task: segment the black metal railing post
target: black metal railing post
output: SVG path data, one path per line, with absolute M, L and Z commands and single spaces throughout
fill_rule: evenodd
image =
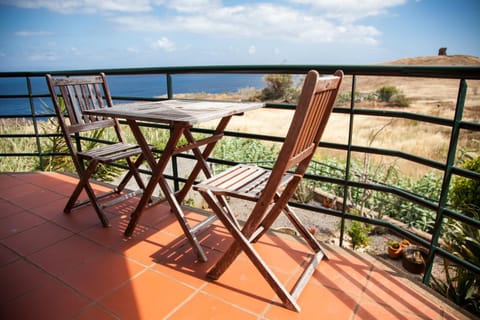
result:
M 173 82 L 171 73 L 167 73 L 166 76 L 167 95 L 167 99 L 173 99 Z
M 344 180 L 343 199 L 342 214 L 340 226 L 340 246 L 343 246 L 344 233 L 345 227 L 345 218 L 347 211 L 348 202 L 349 184 L 350 175 L 351 159 L 352 149 L 353 133 L 354 119 L 355 99 L 356 81 L 356 77 L 354 74 L 352 77 L 351 92 L 349 114 L 348 142 L 347 147 L 347 152 L 345 173 Z
M 448 203 L 448 196 L 450 187 L 450 183 L 452 175 L 452 170 L 454 167 L 458 141 L 463 114 L 465 101 L 467 90 L 467 83 L 465 79 L 461 79 L 459 87 L 456 106 L 451 134 L 446 162 L 446 165 L 444 173 L 436 218 L 431 241 L 428 262 L 425 273 L 424 272 L 423 282 L 428 284 L 430 280 L 433 263 L 433 259 L 437 250 L 439 249 L 438 245 L 439 239 L 443 225 L 444 213 Z
M 35 136 L 36 145 L 37 153 L 38 153 L 40 170 L 44 171 L 44 164 L 41 145 L 39 132 L 36 114 L 35 106 L 32 89 L 31 80 L 29 76 L 27 76 L 26 79 L 27 85 L 27 89 L 31 114 L 31 119 L 32 119 Z

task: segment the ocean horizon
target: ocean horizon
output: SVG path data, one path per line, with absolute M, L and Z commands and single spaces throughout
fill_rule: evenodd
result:
M 174 94 L 193 93 L 210 93 L 214 94 L 227 93 L 234 93 L 244 88 L 254 88 L 258 90 L 262 89 L 265 85 L 262 74 L 217 74 L 187 75 L 172 75 L 172 86 Z M 167 87 L 165 75 L 145 75 L 125 76 L 107 75 L 107 79 L 112 96 L 150 98 L 163 96 L 167 94 Z M 30 106 L 28 98 L 0 98 L 0 115 L 21 115 L 30 113 Z M 28 94 L 27 84 L 25 78 L 0 78 L 0 95 L 24 95 Z M 48 89 L 44 77 L 34 77 L 30 79 L 33 95 L 42 94 L 48 94 Z M 37 114 L 42 113 L 53 113 L 53 107 L 49 97 L 43 98 L 34 98 L 34 102 Z

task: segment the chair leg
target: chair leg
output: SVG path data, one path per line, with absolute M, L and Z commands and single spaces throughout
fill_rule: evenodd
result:
M 89 183 L 90 176 L 92 175 L 98 165 L 98 161 L 92 160 L 89 164 L 88 168 L 80 173 L 80 179 L 75 189 L 70 197 L 64 210 L 65 213 L 70 213 L 76 202 L 82 190 L 85 189 L 88 197 L 101 222 L 104 227 L 109 227 L 110 225 L 109 221 L 105 214 L 99 205 L 98 206 L 97 198 L 94 191 L 91 187 Z
M 98 204 L 96 196 L 93 190 L 88 182 L 85 186 L 85 189 L 96 212 L 101 222 L 103 227 L 110 227 L 111 225 L 109 221 L 104 212 Z
M 262 227 L 262 231 L 258 233 L 252 241 L 255 242 L 259 240 L 269 229 L 273 223 L 278 217 L 281 212 L 285 213 L 288 219 L 301 235 L 307 242 L 311 248 L 316 253 L 320 251 L 324 252 L 325 257 L 328 258 L 325 252 L 322 248 L 319 243 L 305 227 L 293 210 L 286 204 L 283 210 L 275 211 L 272 209 L 262 222 L 261 227 Z M 276 201 L 280 199 L 280 196 L 277 192 L 275 199 Z
M 83 164 L 78 166 L 77 169 L 79 176 L 79 180 L 66 205 L 64 211 L 65 213 L 69 213 L 75 206 L 77 200 L 88 181 L 91 175 L 95 170 L 96 166 L 98 165 L 98 161 L 90 161 L 87 169 L 83 168 Z
M 328 256 L 325 251 L 321 246 L 320 244 L 313 236 L 305 227 L 298 217 L 291 208 L 287 205 L 284 211 L 285 212 L 287 217 L 294 226 L 307 242 L 310 246 L 314 252 L 318 253 L 319 252 L 323 252 L 324 256 L 328 259 Z
M 237 241 L 230 248 L 234 249 L 233 256 L 229 254 L 229 250 L 225 253 L 223 257 L 227 257 L 228 261 L 230 256 L 234 259 L 238 256 L 237 251 L 239 252 L 243 251 L 249 258 L 257 269 L 266 280 L 288 309 L 296 311 L 300 311 L 300 307 L 292 296 L 285 288 L 259 255 L 254 249 L 249 240 L 229 217 L 217 203 L 214 199 L 214 196 L 208 192 L 201 192 L 204 197 L 223 224 L 234 238 Z M 218 262 L 206 275 L 213 280 L 217 280 L 220 274 L 215 274 Z M 222 258 L 219 262 L 223 260 Z
M 119 193 L 124 190 L 124 189 L 132 177 L 134 177 L 136 182 L 140 189 L 145 190 L 145 186 L 139 174 L 138 169 L 139 167 L 145 159 L 143 155 L 144 154 L 140 154 L 136 161 L 134 162 L 129 158 L 126 159 L 129 167 L 129 170 L 125 176 L 121 181 L 117 187 L 115 191 Z

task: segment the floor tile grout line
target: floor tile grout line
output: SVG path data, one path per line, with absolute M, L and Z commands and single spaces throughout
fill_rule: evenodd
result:
M 193 300 L 193 299 L 197 294 L 201 293 L 203 288 L 208 284 L 206 282 L 199 287 L 194 290 L 189 296 L 180 303 L 175 306 L 167 315 L 163 317 L 163 319 L 167 319 L 171 317 L 173 315 L 189 302 Z
M 358 297 L 354 307 L 351 314 L 350 320 L 354 320 L 356 317 L 358 312 L 361 305 L 362 300 L 374 271 L 375 267 L 373 264 L 370 264 L 370 266 L 366 279 L 365 283 L 363 287 L 359 296 Z
M 105 297 L 107 297 L 128 283 L 139 277 L 149 269 L 149 266 L 145 267 L 140 271 L 133 275 L 116 286 L 109 288 L 108 292 L 94 299 L 83 293 L 78 289 L 62 279 L 61 277 L 55 274 L 50 272 L 44 268 L 40 265 L 29 259 L 25 256 L 19 255 L 19 257 L 39 270 L 52 278 L 63 286 L 68 288 L 74 292 L 79 296 L 89 302 L 86 306 L 82 307 L 76 314 L 81 314 L 80 310 L 85 311 L 87 307 L 95 306 L 100 307 L 100 306 L 104 309 L 109 310 L 109 313 L 114 313 L 115 317 L 120 318 L 111 310 L 102 305 L 101 302 Z M 13 301 L 21 297 L 22 296 L 17 296 Z M 84 262 L 74 267 L 87 263 Z M 28 294 L 27 291 L 24 295 Z M 146 265 L 140 264 L 144 266 Z
M 293 281 L 296 279 L 299 272 L 301 273 L 304 268 L 303 268 L 307 263 L 308 265 L 308 258 L 306 261 L 304 258 L 304 261 L 296 266 L 294 272 L 292 272 L 284 284 L 281 284 L 287 289 L 287 285 L 291 285 L 291 281 Z M 266 315 L 271 309 L 275 303 L 275 299 L 279 299 L 275 292 L 269 302 L 261 314 L 261 316 L 267 319 Z M 280 299 L 280 305 L 284 307 Z M 311 258 L 311 254 L 307 254 L 310 256 Z M 290 295 L 290 290 L 289 293 Z
M 77 289 L 66 282 L 57 275 L 53 273 L 50 272 L 39 264 L 32 260 L 27 256 L 21 254 L 16 251 L 13 248 L 9 248 L 12 250 L 17 254 L 20 259 L 32 266 L 42 273 L 47 275 L 62 285 L 70 289 L 76 293 L 76 294 L 90 302 L 94 302 L 94 299 L 91 298 L 85 295 Z M 22 295 L 18 296 L 10 301 L 14 301 L 18 299 L 22 296 L 28 294 L 30 291 L 38 289 L 38 287 L 37 288 L 31 288 L 28 293 L 27 291 Z M 39 287 L 45 285 L 43 284 L 39 286 Z
M 74 313 L 71 318 L 72 319 L 76 319 L 81 315 L 87 311 L 89 309 L 94 307 L 98 308 L 113 318 L 117 320 L 122 320 L 122 318 L 111 310 L 107 308 L 97 301 L 93 301 L 93 302 L 78 310 L 78 312 Z
M 262 312 L 258 313 L 255 312 L 247 308 L 234 303 L 219 296 L 211 293 L 207 291 L 204 291 L 204 288 L 208 285 L 215 282 L 216 281 L 207 281 L 203 287 L 202 285 L 201 291 L 200 289 L 199 294 L 204 294 L 216 300 L 220 301 L 237 309 L 241 310 L 258 318 L 263 318 L 267 319 L 262 315 Z
M 92 304 L 98 303 L 102 299 L 117 290 L 125 284 L 139 276 L 139 274 L 145 272 L 149 267 L 137 260 L 132 259 L 120 253 L 98 243 L 89 238 L 82 235 L 81 232 L 74 232 L 63 227 L 64 226 L 58 225 L 71 233 L 69 236 L 29 254 L 24 254 L 5 244 L 6 243 L 1 243 L 1 245 L 7 248 L 15 254 L 20 259 L 31 265 L 43 273 L 47 275 L 64 286 L 70 289 L 80 296 L 88 301 Z M 29 257 L 35 254 L 69 239 L 70 239 L 76 236 L 100 246 L 108 252 L 122 257 L 135 262 L 144 268 L 143 271 L 136 274 L 110 290 L 101 297 L 94 299 L 84 294 L 79 290 L 65 281 L 60 276 L 48 271 Z M 89 258 L 88 261 L 84 261 L 62 272 L 62 274 L 79 267 L 102 255 L 100 254 Z M 12 299 L 13 301 L 29 293 L 25 291 L 25 293 Z M 51 221 L 47 221 L 44 223 L 50 222 L 56 224 Z M 34 289 L 33 287 L 29 292 Z M 14 263 L 16 260 L 10 263 Z

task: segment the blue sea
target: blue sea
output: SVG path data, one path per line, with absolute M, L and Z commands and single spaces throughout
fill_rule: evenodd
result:
M 216 74 L 194 75 L 176 75 L 172 76 L 173 89 L 174 94 L 183 93 L 219 93 L 236 92 L 243 88 L 252 87 L 258 90 L 264 87 L 263 75 L 242 75 Z M 143 97 L 148 98 L 166 95 L 167 91 L 166 77 L 164 75 L 112 76 L 107 76 L 107 78 L 112 96 L 135 97 Z M 25 98 L 0 98 L 0 115 L 21 115 L 30 113 L 30 108 L 29 99 Z M 20 95 L 28 93 L 26 78 L 0 78 L 0 95 Z M 52 113 L 53 110 L 49 96 L 41 98 L 34 98 L 36 113 Z M 31 78 L 31 85 L 33 94 L 49 94 L 44 77 Z

